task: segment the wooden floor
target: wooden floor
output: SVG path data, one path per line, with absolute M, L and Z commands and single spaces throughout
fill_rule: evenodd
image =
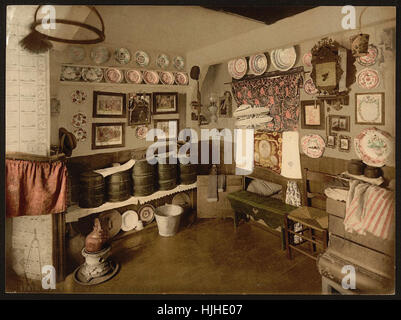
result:
M 67 276 L 64 282 L 57 284 L 56 292 L 71 293 L 119 293 L 152 294 L 163 293 L 178 294 L 182 293 L 193 294 L 321 294 L 321 278 L 317 270 L 316 261 L 296 253 L 293 260 L 288 260 L 280 245 L 280 239 L 272 234 L 251 223 L 242 223 L 235 233 L 232 220 L 202 219 L 190 227 L 182 230 L 174 236 L 169 238 L 159 237 L 157 228 L 151 228 L 117 241 L 113 243 L 113 259 L 121 264 L 121 268 L 117 275 L 107 282 L 94 286 L 82 286 L 73 281 L 72 275 Z M 8 291 L 13 291 L 10 280 L 7 284 Z

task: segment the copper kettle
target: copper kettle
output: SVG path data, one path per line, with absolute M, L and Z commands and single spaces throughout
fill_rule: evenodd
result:
M 94 226 L 93 231 L 89 234 L 88 235 L 85 240 L 85 249 L 87 252 L 91 252 L 91 253 L 100 251 L 102 249 L 108 238 L 107 233 L 105 230 L 103 230 L 99 219 L 97 217 L 94 221 Z

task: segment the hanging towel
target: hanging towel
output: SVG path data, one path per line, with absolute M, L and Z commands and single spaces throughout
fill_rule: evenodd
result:
M 350 232 L 354 231 L 361 235 L 365 235 L 367 231 L 380 238 L 387 239 L 394 219 L 395 205 L 394 192 L 366 183 L 356 180 L 351 180 L 346 205 L 346 213 L 344 223 L 346 231 Z
M 302 179 L 301 165 L 300 163 L 299 140 L 299 133 L 296 131 L 285 131 L 282 135 L 283 142 L 282 143 L 282 160 L 281 175 L 287 178 L 294 179 Z
M 287 204 L 299 207 L 301 206 L 301 198 L 299 189 L 297 183 L 294 181 L 288 181 L 287 183 L 286 198 L 286 202 Z M 300 223 L 296 222 L 294 225 L 294 232 L 298 232 L 302 229 L 302 225 Z M 302 238 L 296 235 L 294 235 L 294 243 L 297 244 L 301 242 L 302 242 Z
M 12 160 L 6 159 L 6 217 L 14 217 L 28 215 L 32 216 L 37 215 L 51 214 L 60 213 L 66 211 L 67 187 L 67 169 L 65 163 L 57 161 L 51 163 L 47 162 L 20 160 Z
M 218 176 L 216 175 L 209 175 L 208 192 L 207 202 L 217 202 L 218 200 L 217 192 Z
M 218 176 L 218 192 L 224 192 L 226 188 L 226 176 L 221 174 L 219 175 Z

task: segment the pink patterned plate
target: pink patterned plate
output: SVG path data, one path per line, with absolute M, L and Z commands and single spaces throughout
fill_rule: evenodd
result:
M 240 59 L 235 59 L 233 64 L 232 66 L 233 78 L 237 79 L 241 79 L 246 74 L 248 65 L 246 59 L 244 58 L 238 58 Z
M 312 67 L 312 62 L 311 64 L 312 56 L 311 52 L 307 52 L 309 53 L 305 53 L 302 60 L 304 65 L 308 67 Z
M 175 80 L 176 84 L 181 85 L 186 85 L 188 84 L 188 80 L 189 80 L 187 75 L 185 73 L 181 72 L 176 72 L 175 75 Z
M 87 134 L 86 130 L 80 127 L 81 128 L 75 128 L 73 131 L 74 136 L 75 134 L 76 139 L 78 142 L 82 142 L 86 140 L 87 136 Z
M 158 73 L 154 71 L 144 71 L 144 75 L 143 76 L 145 83 L 150 84 L 158 84 L 160 79 Z
M 125 71 L 125 78 L 128 84 L 129 83 L 139 84 L 141 83 L 143 78 L 142 79 L 142 74 L 140 71 L 132 69 Z
M 86 114 L 82 113 L 83 112 L 79 112 L 74 115 L 73 116 L 72 120 L 72 124 L 75 128 L 79 128 L 86 125 L 87 123 L 87 118 Z
M 87 98 L 87 94 L 84 91 L 80 90 L 74 90 L 71 95 L 72 98 L 72 102 L 77 104 L 81 104 L 85 102 Z
M 376 88 L 379 84 L 380 80 L 379 75 L 377 71 L 373 69 L 366 68 L 358 72 L 357 77 L 357 82 L 359 86 L 360 87 L 364 89 L 371 89 Z
M 120 83 L 123 79 L 123 73 L 119 70 L 115 68 L 107 68 L 104 74 L 106 82 L 113 83 Z
M 383 131 L 376 128 L 368 128 L 361 131 L 359 135 L 354 139 L 355 150 L 359 158 L 366 164 L 370 166 L 379 167 L 384 166 L 389 156 L 392 152 L 393 146 L 393 140 L 391 136 L 388 132 Z
M 357 58 L 357 62 L 361 65 L 367 67 L 375 64 L 378 56 L 378 51 L 377 47 L 371 44 L 370 43 L 368 50 L 368 54 Z
M 304 84 L 304 89 L 305 93 L 309 94 L 310 95 L 314 95 L 318 93 L 319 92 L 317 88 L 315 86 L 312 79 L 308 79 Z
M 163 84 L 168 85 L 173 85 L 175 81 L 174 76 L 172 72 L 160 72 L 160 79 Z
M 145 139 L 146 137 L 146 135 L 149 130 L 149 128 L 145 125 L 140 125 L 142 126 L 138 126 L 135 131 L 136 137 L 139 139 Z
M 324 152 L 325 148 L 325 142 L 323 138 L 319 135 L 313 134 L 308 134 L 310 135 L 306 135 L 301 138 L 301 146 L 304 153 L 308 156 L 312 158 L 318 158 L 322 156 Z

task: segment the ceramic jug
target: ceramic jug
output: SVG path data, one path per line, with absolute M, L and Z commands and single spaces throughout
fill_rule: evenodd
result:
M 106 232 L 102 229 L 100 221 L 97 217 L 94 222 L 94 227 L 92 232 L 86 237 L 85 244 L 85 250 L 88 252 L 95 252 L 100 251 L 107 240 L 107 236 Z

